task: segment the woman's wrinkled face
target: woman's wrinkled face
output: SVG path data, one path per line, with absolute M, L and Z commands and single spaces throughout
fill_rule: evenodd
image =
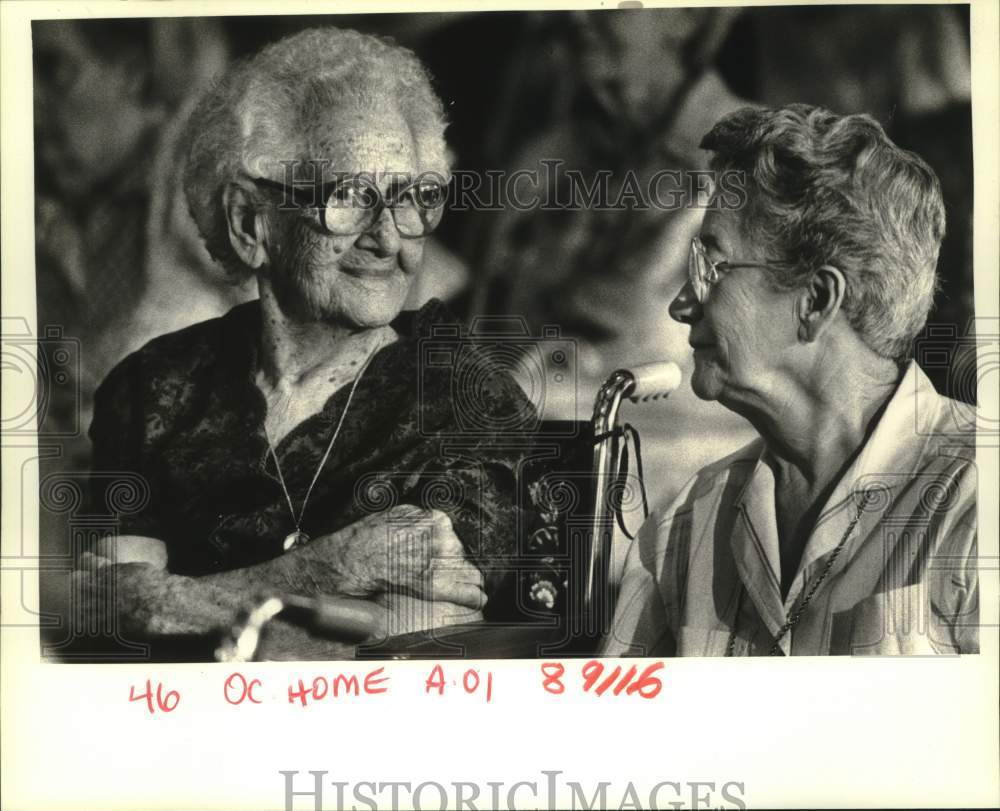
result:
M 739 405 L 754 398 L 755 394 L 775 390 L 798 339 L 795 293 L 775 289 L 767 277 L 768 269 L 740 267 L 720 271 L 718 280 L 709 290 L 704 302 L 698 302 L 690 282 L 686 282 L 670 306 L 670 314 L 674 319 L 690 326 L 689 343 L 694 351 L 695 366 L 691 381 L 695 395 L 706 400 L 717 400 L 739 412 Z M 756 250 L 743 234 L 738 212 L 708 210 L 699 235 L 711 262 L 767 263 L 769 257 Z
M 390 209 L 384 209 L 379 219 L 365 232 L 349 236 L 331 235 L 323 226 L 317 209 L 285 210 L 277 209 L 271 233 L 269 278 L 277 299 L 288 316 L 304 321 L 324 321 L 356 328 L 370 328 L 388 324 L 399 314 L 422 263 L 425 238 L 402 237 L 396 229 Z M 394 109 L 366 110 L 333 108 L 330 112 L 323 132 L 311 138 L 310 160 L 322 168 L 325 177 L 342 174 L 371 176 L 383 194 L 406 177 L 417 178 L 421 171 L 415 144 L 405 119 Z

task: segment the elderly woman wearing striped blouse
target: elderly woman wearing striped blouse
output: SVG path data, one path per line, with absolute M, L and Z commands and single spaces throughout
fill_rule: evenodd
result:
M 628 555 L 612 628 L 602 644 L 605 654 L 705 656 L 946 653 L 978 651 L 978 609 L 975 433 L 964 406 L 939 395 L 911 357 L 913 342 L 925 323 L 936 288 L 935 266 L 946 220 L 938 180 L 921 158 L 894 145 L 875 121 L 866 115 L 838 116 L 822 109 L 796 104 L 779 110 L 739 110 L 718 122 L 701 144 L 713 153 L 713 169 L 741 172 L 744 199 L 715 199 L 691 248 L 688 280 L 670 307 L 672 317 L 688 325 L 695 363 L 691 386 L 701 399 L 718 401 L 750 422 L 760 435 L 755 442 L 697 473 L 671 505 L 648 520 Z

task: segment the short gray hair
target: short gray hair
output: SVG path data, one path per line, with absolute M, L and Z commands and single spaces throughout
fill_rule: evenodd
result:
M 243 175 L 283 177 L 282 160 L 315 159 L 305 138 L 331 107 L 341 104 L 368 107 L 384 104 L 394 105 L 408 123 L 423 171 L 447 176 L 449 167 L 444 132 L 447 125 L 443 105 L 433 88 L 431 77 L 414 53 L 384 38 L 328 27 L 303 31 L 270 45 L 251 58 L 235 63 L 199 103 L 188 125 L 188 153 L 184 182 L 189 208 L 211 255 L 236 279 L 249 274 L 231 247 L 221 195 L 227 183 Z
M 839 268 L 848 278 L 843 310 L 852 327 L 872 350 L 886 358 L 901 359 L 909 354 L 911 342 L 925 324 L 937 286 L 936 265 L 945 229 L 945 211 L 938 177 L 919 156 L 896 146 L 872 117 L 862 114 L 839 116 L 817 107 L 797 103 L 780 109 L 743 108 L 726 116 L 702 139 L 701 148 L 713 151 L 711 166 L 717 171 L 733 170 L 744 173 L 747 205 L 742 214 L 743 231 L 783 262 L 771 274 L 779 287 L 793 288 L 801 284 L 825 263 Z

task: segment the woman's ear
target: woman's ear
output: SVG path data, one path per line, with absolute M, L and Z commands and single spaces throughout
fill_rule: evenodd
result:
M 249 268 L 256 270 L 267 264 L 269 258 L 267 249 L 266 218 L 259 214 L 251 196 L 246 189 L 235 183 L 228 183 L 223 191 L 222 202 L 226 216 L 231 245 L 239 257 Z
M 815 341 L 834 321 L 842 306 L 846 290 L 846 278 L 841 270 L 831 265 L 824 265 L 815 272 L 799 295 L 797 303 L 799 324 L 798 333 L 799 339 L 805 342 Z

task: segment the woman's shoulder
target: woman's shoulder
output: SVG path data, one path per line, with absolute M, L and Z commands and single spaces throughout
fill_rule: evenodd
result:
M 96 390 L 94 404 L 95 418 L 108 415 L 122 422 L 126 414 L 145 414 L 148 419 L 165 428 L 195 403 L 204 402 L 208 392 L 218 390 L 223 381 L 219 372 L 225 372 L 225 380 L 231 379 L 226 369 L 238 371 L 240 363 L 249 364 L 254 344 L 250 335 L 244 334 L 258 316 L 256 301 L 236 307 L 222 316 L 197 323 L 154 338 L 119 362 L 106 376 Z
M 686 491 L 696 496 L 701 496 L 720 487 L 733 487 L 733 485 L 745 483 L 750 477 L 761 458 L 765 447 L 763 438 L 757 437 L 733 452 L 701 468 L 692 478 L 682 492 Z
M 253 337 L 254 328 L 259 325 L 259 301 L 255 300 L 237 306 L 220 316 L 193 324 L 175 331 L 161 335 L 149 341 L 134 354 L 147 360 L 160 359 L 167 361 L 182 361 L 197 352 L 218 353 L 232 346 L 232 341 L 238 341 L 245 349 Z
M 703 467 L 695 475 L 695 479 L 713 480 L 723 476 L 728 476 L 735 470 L 740 470 L 749 466 L 752 469 L 760 459 L 764 450 L 764 440 L 758 436 L 731 453 Z
M 209 364 L 215 363 L 225 354 L 249 352 L 252 346 L 251 331 L 259 319 L 259 306 L 257 300 L 236 306 L 222 316 L 196 323 L 172 332 L 155 337 L 120 361 L 107 377 L 105 383 L 137 374 L 148 380 L 160 376 L 190 375 Z
M 733 500 L 750 478 L 764 452 L 764 441 L 758 437 L 731 453 L 699 469 L 683 486 L 674 498 L 653 511 L 649 522 L 658 526 L 669 524 L 692 513 L 698 505 L 713 509 L 719 503 L 723 490 L 733 494 Z

